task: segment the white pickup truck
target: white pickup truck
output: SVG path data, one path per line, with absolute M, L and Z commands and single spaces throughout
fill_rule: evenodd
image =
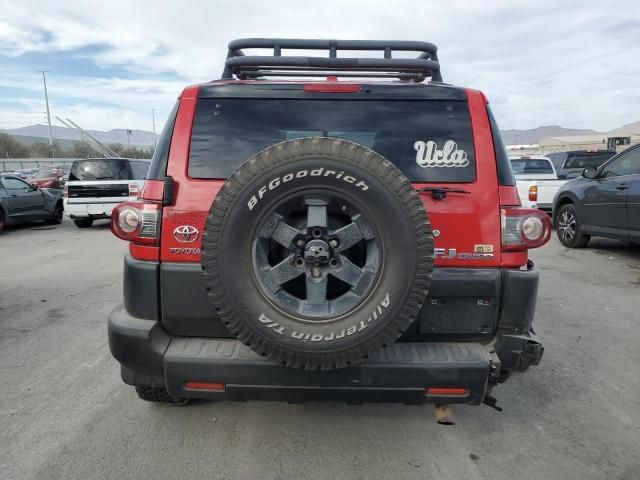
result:
M 512 168 L 515 175 L 518 193 L 523 206 L 529 208 L 537 208 L 549 214 L 552 214 L 553 199 L 560 186 L 569 181 L 565 179 L 559 180 L 552 162 L 549 158 L 541 156 L 523 156 L 519 157 L 510 157 Z

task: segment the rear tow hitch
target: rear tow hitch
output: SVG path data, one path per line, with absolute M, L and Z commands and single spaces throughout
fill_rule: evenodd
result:
M 483 402 L 484 404 L 500 412 L 502 412 L 502 407 L 497 406 L 497 400 L 498 399 L 488 394 L 484 396 Z

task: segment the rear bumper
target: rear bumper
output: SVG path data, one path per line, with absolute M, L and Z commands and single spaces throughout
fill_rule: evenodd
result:
M 108 325 L 110 350 L 114 356 L 122 365 L 122 377 L 125 382 L 132 385 L 165 386 L 172 395 L 195 398 L 205 398 L 222 400 L 259 399 L 301 401 L 308 399 L 319 400 L 336 400 L 357 402 L 396 401 L 407 403 L 455 403 L 480 404 L 493 384 L 497 383 L 501 367 L 500 352 L 511 361 L 517 362 L 517 370 L 525 370 L 529 365 L 539 363 L 542 352 L 539 340 L 531 333 L 499 337 L 496 342 L 486 344 L 473 342 L 431 342 L 397 343 L 372 355 L 361 365 L 328 372 L 299 370 L 274 363 L 254 353 L 235 339 L 212 339 L 169 336 L 155 321 L 134 318 L 127 314 L 121 305 L 110 314 Z M 424 390 L 430 387 L 463 388 L 467 392 L 462 395 L 429 396 Z M 187 382 L 214 382 L 224 384 L 224 390 L 195 390 L 187 388 Z
M 530 263 L 528 270 L 495 270 L 470 274 L 468 270 L 455 269 L 439 272 L 430 294 L 431 304 L 425 313 L 434 326 L 466 322 L 464 312 L 472 309 L 466 302 L 459 304 L 446 297 L 440 300 L 447 292 L 464 290 L 466 284 L 477 284 L 469 295 L 490 295 L 495 287 L 498 299 L 499 319 L 495 333 L 474 339 L 445 333 L 415 336 L 416 341 L 400 341 L 372 355 L 361 365 L 333 371 L 308 371 L 295 369 L 274 363 L 254 353 L 236 339 L 169 333 L 159 320 L 158 291 L 150 287 L 157 274 L 157 264 L 136 261 L 127 258 L 125 270 L 124 305 L 120 305 L 109 315 L 108 328 L 110 349 L 114 357 L 121 363 L 123 381 L 138 386 L 164 386 L 175 396 L 218 399 L 286 399 L 291 401 L 337 399 L 356 402 L 367 401 L 387 401 L 479 404 L 494 384 L 507 378 L 504 372 L 525 371 L 529 366 L 538 364 L 543 353 L 542 345 L 531 329 L 538 284 L 538 274 Z M 425 395 L 425 389 L 430 387 L 465 388 L 465 395 L 440 397 Z M 193 390 L 185 386 L 186 382 L 213 382 L 225 385 L 224 390 Z M 426 320 L 418 318 L 416 328 Z
M 499 361 L 492 346 L 473 342 L 445 343 L 397 343 L 372 355 L 361 365 L 332 371 L 305 371 L 278 364 L 256 354 L 236 339 L 217 339 L 170 337 L 155 322 L 131 318 L 120 305 L 109 316 L 109 338 L 111 351 L 116 359 L 122 363 L 124 381 L 134 385 L 164 385 L 172 395 L 186 397 L 236 400 L 250 398 L 300 400 L 340 399 L 350 401 L 400 401 L 409 403 L 442 402 L 444 396 L 426 394 L 425 389 L 431 387 L 463 388 L 467 393 L 445 397 L 448 403 L 481 404 L 493 375 L 499 368 Z M 187 382 L 214 382 L 224 384 L 224 390 L 193 390 L 188 387 Z
M 72 201 L 65 199 L 64 204 L 64 214 L 71 218 L 110 218 L 113 209 L 120 203 L 134 199 L 134 197 L 124 197 L 118 201 L 108 202 L 98 199 L 87 199 L 84 202 Z

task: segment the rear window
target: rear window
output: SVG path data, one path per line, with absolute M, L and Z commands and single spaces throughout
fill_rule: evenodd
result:
M 308 100 L 286 99 L 200 99 L 196 108 L 191 144 L 188 172 L 192 178 L 226 178 L 246 160 L 268 146 L 290 139 L 313 136 L 336 137 L 352 141 L 373 149 L 394 163 L 413 182 L 472 182 L 475 178 L 475 165 L 472 136 L 468 109 L 465 101 L 434 100 L 418 101 L 383 100 Z
M 578 153 L 569 153 L 567 159 L 563 168 L 594 168 L 598 167 L 611 158 L 616 152 L 582 152 Z
M 550 161 L 542 159 L 512 159 L 511 163 L 514 174 L 518 175 L 527 174 L 553 174 L 554 171 Z
M 119 180 L 126 180 L 143 179 L 149 164 L 145 162 L 131 162 L 125 159 L 91 159 L 89 160 L 77 161 L 73 163 L 69 176 L 69 181 Z M 145 164 L 146 167 L 143 175 L 139 167 L 132 168 L 134 166 L 129 164 Z

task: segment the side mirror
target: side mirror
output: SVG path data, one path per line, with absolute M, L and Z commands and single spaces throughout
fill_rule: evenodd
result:
M 38 190 L 38 185 L 34 184 L 31 184 L 31 187 L 33 191 Z
M 598 174 L 598 169 L 594 167 L 588 167 L 590 168 L 585 168 L 582 172 L 582 176 L 588 179 L 593 179 L 597 178 Z

